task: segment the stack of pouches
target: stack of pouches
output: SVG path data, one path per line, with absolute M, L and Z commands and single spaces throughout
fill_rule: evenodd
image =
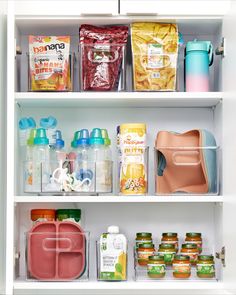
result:
M 162 131 L 157 134 L 155 145 L 157 152 L 157 163 L 156 186 L 156 193 L 161 194 L 170 194 L 180 192 L 196 194 L 217 193 L 217 189 L 216 150 L 216 142 L 214 136 L 209 132 L 205 130 L 192 130 L 181 134 L 166 131 Z

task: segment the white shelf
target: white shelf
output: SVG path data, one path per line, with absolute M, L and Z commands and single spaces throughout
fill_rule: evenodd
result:
M 121 282 L 100 282 L 96 281 L 82 282 L 33 282 L 17 280 L 14 283 L 14 289 L 17 290 L 64 290 L 62 289 L 69 290 L 105 290 L 159 290 L 173 290 L 177 289 L 190 290 L 197 290 L 202 289 L 206 290 L 223 289 L 223 284 L 219 282 L 213 281 L 200 282 L 192 281 L 181 281 L 163 282 L 159 281 L 151 282 L 137 282 L 133 281 Z
M 222 92 L 17 92 L 15 95 L 15 100 L 20 106 L 29 107 L 91 107 L 95 108 L 112 107 L 143 107 L 141 108 L 158 107 L 213 107 L 222 101 Z
M 110 203 L 179 203 L 183 202 L 194 203 L 194 202 L 201 203 L 216 203 L 223 202 L 224 199 L 223 196 L 216 196 L 212 195 L 206 196 L 181 195 L 171 196 L 112 196 L 53 196 L 49 196 L 43 195 L 45 196 L 15 196 L 14 201 L 17 203 L 74 203 L 72 202 L 79 203 Z

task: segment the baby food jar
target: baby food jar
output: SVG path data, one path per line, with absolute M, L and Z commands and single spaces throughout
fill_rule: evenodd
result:
M 165 277 L 166 271 L 166 267 L 164 259 L 164 256 L 156 255 L 152 255 L 154 256 L 149 256 L 147 266 L 147 271 L 148 277 L 153 278 L 161 278 Z
M 79 224 L 81 224 L 81 209 L 59 209 L 57 210 L 56 211 L 56 219 L 59 221 L 68 221 L 75 222 Z
M 178 252 L 178 237 L 177 233 L 173 233 L 169 232 L 167 233 L 163 233 L 162 236 L 161 243 L 164 244 L 173 244 L 175 245 L 176 253 Z
M 140 244 L 145 244 L 143 243 L 147 244 L 150 243 L 151 245 L 153 241 L 152 240 L 152 233 L 144 232 L 139 232 L 141 233 L 136 233 L 136 248 L 137 250 Z
M 51 221 L 55 221 L 56 210 L 52 209 L 32 209 L 31 212 L 31 220 L 34 222 Z
M 195 244 L 196 244 L 198 248 L 199 254 L 201 254 L 202 250 L 202 240 L 201 233 L 197 233 L 191 232 L 190 233 L 186 233 L 185 243 L 188 244 L 188 243 Z
M 185 279 L 190 277 L 191 273 L 191 267 L 190 258 L 189 256 L 181 255 L 177 255 L 174 257 L 173 264 L 173 276 L 176 278 Z
M 196 265 L 196 264 L 198 257 L 199 251 L 198 253 L 198 248 L 196 244 L 183 244 L 182 247 L 181 251 L 181 255 L 188 256 L 190 257 L 190 262 L 192 265 Z
M 137 254 L 138 264 L 141 266 L 146 266 L 148 262 L 149 256 L 155 255 L 154 254 L 155 251 L 154 244 L 150 243 L 145 243 L 143 244 L 139 244 L 138 251 L 137 249 Z
M 199 255 L 198 257 L 197 266 L 196 264 L 197 276 L 200 278 L 214 278 L 215 276 L 215 269 L 214 256 L 212 255 Z
M 159 247 L 158 254 L 162 256 L 164 256 L 164 260 L 166 265 L 172 265 L 173 260 L 176 253 L 175 245 L 173 244 L 160 244 Z

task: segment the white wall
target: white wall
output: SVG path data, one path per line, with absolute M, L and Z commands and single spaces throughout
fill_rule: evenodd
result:
M 6 15 L 5 17 L 7 3 L 4 1 L 0 1 L 0 164 L 0 223 L 0 281 L 0 294 L 4 294 L 4 274 L 5 264 L 4 257 L 5 247 L 4 243 L 5 239 L 5 229 L 4 225 L 5 213 L 5 185 L 4 168 L 6 164 L 4 159 L 5 158 L 5 139 L 6 141 L 5 132 L 5 113 L 6 84 L 6 51 L 7 53 L 6 46 Z

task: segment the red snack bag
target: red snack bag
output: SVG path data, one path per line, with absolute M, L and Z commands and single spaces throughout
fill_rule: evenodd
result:
M 80 30 L 81 57 L 82 75 L 82 90 L 109 91 L 116 90 L 119 82 L 120 72 L 121 67 L 124 54 L 124 48 L 127 42 L 128 34 L 128 26 L 116 26 L 98 27 L 90 25 L 81 25 Z

